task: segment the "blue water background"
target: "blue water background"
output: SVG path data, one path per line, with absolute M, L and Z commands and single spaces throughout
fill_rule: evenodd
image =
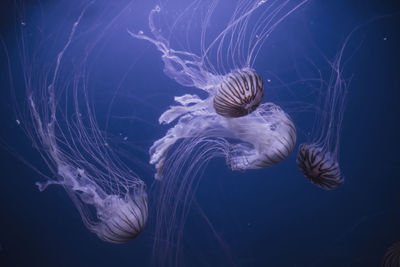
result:
M 335 191 L 324 191 L 311 184 L 299 171 L 295 161 L 295 151 L 284 162 L 267 169 L 244 172 L 233 172 L 226 167 L 224 159 L 214 159 L 202 175 L 197 195 L 197 201 L 229 248 L 237 266 L 379 266 L 386 249 L 393 243 L 400 240 L 400 160 L 399 156 L 400 72 L 400 9 L 398 1 L 362 1 L 331 0 L 327 1 L 312 1 L 280 25 L 263 48 L 254 65 L 264 79 L 271 78 L 273 85 L 279 85 L 271 72 L 288 82 L 297 80 L 300 76 L 294 76 L 296 62 L 304 75 L 312 74 L 313 70 L 301 65 L 305 57 L 312 58 L 326 72 L 321 52 L 332 59 L 349 32 L 357 26 L 383 15 L 387 16 L 363 26 L 351 40 L 346 56 L 354 55 L 345 70 L 345 74 L 352 77 L 341 134 L 340 163 L 346 182 Z M 155 222 L 150 218 L 149 225 L 137 239 L 125 245 L 114 245 L 103 242 L 85 228 L 77 211 L 62 188 L 54 186 L 40 193 L 34 183 L 43 178 L 3 148 L 0 152 L 0 266 L 149 266 L 152 252 L 153 228 Z M 147 16 L 154 3 L 139 0 L 120 19 L 121 24 L 115 24 L 100 41 L 92 58 L 90 81 L 100 125 L 104 127 L 111 96 L 125 74 L 126 78 L 118 92 L 109 127 L 114 144 L 123 144 L 125 136 L 135 152 L 131 160 L 138 165 L 133 167 L 151 188 L 153 169 L 145 164 L 149 161 L 147 150 L 153 141 L 163 136 L 169 126 L 157 125 L 159 115 L 173 103 L 173 97 L 198 90 L 184 88 L 163 74 L 160 53 L 147 42 L 131 39 L 125 28 L 147 31 Z M 41 31 L 39 24 L 44 23 L 43 35 L 51 40 L 46 57 L 54 60 L 82 6 L 78 0 L 61 3 L 28 1 L 26 10 L 32 39 Z M 6 54 L 0 49 L 1 137 L 23 158 L 47 174 L 51 175 L 16 122 L 9 93 L 10 87 Z M 188 222 L 188 237 L 184 242 L 187 266 L 229 266 L 209 228 L 194 211 Z M 15 27 L 15 5 L 6 1 L 0 4 L 0 33 L 9 51 L 8 56 L 13 63 L 14 87 L 19 97 L 23 94 L 22 76 L 19 68 Z M 291 108 L 288 112 L 293 118 L 298 129 L 298 144 L 306 141 L 312 121 L 309 113 Z M 266 89 L 264 101 L 270 101 L 282 106 L 292 107 L 293 96 L 291 91 L 301 86 L 297 85 L 290 89 Z M 89 10 L 82 25 L 90 25 L 90 19 L 106 8 L 99 5 Z M 182 3 L 166 2 L 167 15 L 174 16 Z M 77 42 L 83 43 L 100 32 L 95 31 Z M 118 0 L 113 7 L 118 11 Z

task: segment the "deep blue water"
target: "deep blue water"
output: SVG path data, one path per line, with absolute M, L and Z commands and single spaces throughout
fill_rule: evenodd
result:
M 312 121 L 310 113 L 293 108 L 293 101 L 306 102 L 308 98 L 297 94 L 299 84 L 283 88 L 278 86 L 277 76 L 288 84 L 299 79 L 300 74 L 309 77 L 315 70 L 301 64 L 308 57 L 326 72 L 322 53 L 331 59 L 341 46 L 348 33 L 359 25 L 364 25 L 354 34 L 345 55 L 351 58 L 343 73 L 352 77 L 341 134 L 340 163 L 346 182 L 336 190 L 324 191 L 311 184 L 300 172 L 295 162 L 297 149 L 282 163 L 267 169 L 244 172 L 233 172 L 226 167 L 224 159 L 214 159 L 203 173 L 196 197 L 198 203 L 229 248 L 235 263 L 239 266 L 379 266 L 388 247 L 400 239 L 400 160 L 399 156 L 400 72 L 400 2 L 393 0 L 379 1 L 333 0 L 329 1 L 312 1 L 293 14 L 278 27 L 265 44 L 256 60 L 254 67 L 265 79 L 272 79 L 271 89 L 266 88 L 264 101 L 270 101 L 287 108 L 298 129 L 298 145 L 306 140 Z M 23 159 L 46 174 L 52 176 L 16 122 L 10 92 L 9 69 L 13 75 L 13 87 L 20 105 L 24 107 L 24 86 L 16 30 L 22 21 L 16 16 L 23 11 L 8 0 L 0 4 L 0 35 L 7 49 L 11 64 L 9 68 L 4 47 L 0 46 L 1 137 L 4 141 L 2 147 L 9 146 L 17 153 L 9 153 L 6 148 L 0 150 L 1 173 L 0 186 L 0 266 L 149 266 L 152 252 L 154 220 L 150 218 L 149 224 L 136 240 L 124 245 L 114 245 L 103 242 L 85 228 L 76 209 L 63 189 L 55 186 L 40 193 L 35 185 L 42 177 L 19 159 Z M 179 85 L 164 74 L 159 52 L 151 45 L 143 41 L 132 39 L 125 29 L 147 30 L 147 15 L 155 4 L 151 1 L 136 1 L 129 6 L 110 27 L 106 27 L 128 1 L 116 1 L 106 6 L 99 1 L 89 9 L 76 40 L 68 55 L 80 59 L 83 55 L 79 48 L 100 37 L 88 60 L 89 86 L 93 96 L 100 128 L 104 129 L 106 118 L 111 118 L 108 127 L 113 144 L 122 145 L 129 143 L 133 168 L 151 189 L 153 170 L 147 163 L 149 159 L 147 151 L 153 141 L 163 136 L 169 127 L 157 124 L 159 115 L 173 104 L 173 97 L 189 92 L 200 93 L 195 88 L 188 89 Z M 46 43 L 42 57 L 44 62 L 53 63 L 72 26 L 83 7 L 81 1 L 26 1 L 25 14 L 27 45 L 30 52 Z M 230 266 L 206 223 L 201 221 L 195 207 L 187 223 L 187 237 L 184 242 L 186 266 Z M 185 1 L 165 1 L 162 6 L 168 11 L 167 15 L 172 22 Z M 221 22 L 233 6 L 226 1 L 221 11 Z M 107 111 L 115 91 L 116 97 L 110 115 Z M 219 27 L 217 18 L 209 27 Z

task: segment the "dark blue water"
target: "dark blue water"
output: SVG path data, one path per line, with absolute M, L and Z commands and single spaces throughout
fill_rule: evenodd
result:
M 306 141 L 312 120 L 307 111 L 294 108 L 293 101 L 308 102 L 307 97 L 299 93 L 299 84 L 282 88 L 276 77 L 288 84 L 315 73 L 315 69 L 303 64 L 306 58 L 316 63 L 322 71 L 328 70 L 322 54 L 332 59 L 351 30 L 362 24 L 351 39 L 344 57 L 351 58 L 344 71 L 346 77 L 352 77 L 341 134 L 340 163 L 346 182 L 336 190 L 324 191 L 311 184 L 297 169 L 295 152 L 280 164 L 267 169 L 244 172 L 233 172 L 227 168 L 223 159 L 214 159 L 203 173 L 196 197 L 197 202 L 229 249 L 229 253 L 238 266 L 379 266 L 388 247 L 400 239 L 400 160 L 399 156 L 400 72 L 400 4 L 396 1 L 378 1 L 334 0 L 328 1 L 312 1 L 293 14 L 276 29 L 259 54 L 254 66 L 263 78 L 272 80 L 271 89 L 266 88 L 265 99 L 287 108 L 298 129 L 298 144 Z M 24 109 L 23 59 L 32 56 L 40 46 L 39 58 L 43 59 L 43 71 L 50 68 L 83 7 L 82 1 L 26 1 L 24 10 L 10 1 L 0 3 L 0 36 L 4 44 L 0 50 L 0 127 L 2 142 L 0 153 L 0 266 L 149 266 L 152 253 L 154 219 L 150 218 L 149 225 L 137 239 L 125 245 L 114 245 L 103 242 L 85 228 L 76 209 L 63 189 L 55 186 L 40 193 L 34 182 L 44 179 L 29 164 L 47 175 L 52 175 L 16 121 L 13 107 L 17 104 Z M 173 103 L 173 97 L 198 90 L 184 88 L 164 75 L 159 52 L 146 42 L 135 40 L 127 34 L 126 29 L 147 31 L 147 15 L 155 4 L 150 1 L 122 2 L 105 5 L 100 1 L 88 10 L 74 44 L 68 54 L 73 60 L 83 59 L 86 44 L 96 43 L 88 58 L 88 81 L 100 128 L 110 133 L 110 143 L 129 149 L 132 167 L 152 190 L 153 172 L 147 151 L 152 142 L 164 135 L 169 126 L 158 126 L 158 116 Z M 184 240 L 186 266 L 231 266 L 196 205 L 187 221 L 187 236 Z M 168 0 L 163 4 L 171 21 L 186 4 Z M 18 53 L 21 42 L 18 31 L 25 22 L 28 55 L 22 56 Z M 224 12 L 232 9 L 232 5 L 226 0 L 220 10 L 222 21 Z M 107 112 L 112 96 L 116 96 L 111 111 Z M 9 88 L 16 94 L 17 103 L 12 100 Z M 218 18 L 209 27 L 218 27 Z M 30 75 L 42 75 L 38 70 Z

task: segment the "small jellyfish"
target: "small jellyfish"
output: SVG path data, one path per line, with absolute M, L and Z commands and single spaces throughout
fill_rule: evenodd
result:
M 71 76 L 70 69 L 63 66 L 64 55 L 74 42 L 74 35 L 83 16 L 90 5 L 86 6 L 73 26 L 68 39 L 55 60 L 54 69 L 47 69 L 43 70 L 43 66 L 49 66 L 45 56 L 31 58 L 27 56 L 24 60 L 27 70 L 25 84 L 31 121 L 20 123 L 47 165 L 52 174 L 46 181 L 37 183 L 39 190 L 43 191 L 50 185 L 60 185 L 68 194 L 78 210 L 86 227 L 101 239 L 111 243 L 124 243 L 133 239 L 143 231 L 147 221 L 148 211 L 146 187 L 143 181 L 138 178 L 114 152 L 104 137 L 95 120 L 86 89 L 84 73 L 85 58 L 82 62 L 82 68 L 74 68 L 72 75 L 74 79 L 72 83 L 67 78 Z M 73 99 L 72 103 L 60 100 L 63 96 L 72 96 L 64 99 Z M 41 73 L 52 73 L 52 75 L 42 77 Z M 29 55 L 25 50 L 21 55 Z
M 301 144 L 298 152 L 297 159 L 297 163 L 300 169 L 305 176 L 314 184 L 322 188 L 327 190 L 336 188 L 343 183 L 343 177 L 342 177 L 338 162 L 333 158 L 329 152 L 325 152 L 322 148 L 313 144 Z
M 382 264 L 382 267 L 400 267 L 400 242 L 396 242 L 390 246 L 387 250 L 384 256 Z
M 339 148 L 340 132 L 343 119 L 348 83 L 342 76 L 341 62 L 344 50 L 351 35 L 351 33 L 345 41 L 334 61 L 330 63 L 331 69 L 331 75 L 329 81 L 326 86 L 326 91 L 324 97 L 321 97 L 321 102 L 319 107 L 319 111 L 312 135 L 313 140 L 311 140 L 307 143 L 300 145 L 296 161 L 301 171 L 312 183 L 321 188 L 327 190 L 332 190 L 343 184 L 344 180 L 340 167 L 338 158 L 339 156 Z

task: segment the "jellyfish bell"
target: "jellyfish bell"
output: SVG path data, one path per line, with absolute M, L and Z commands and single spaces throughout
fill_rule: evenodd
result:
M 315 144 L 301 144 L 298 153 L 296 161 L 302 173 L 314 184 L 324 189 L 329 190 L 333 189 L 341 185 L 345 181 L 341 173 L 339 165 L 335 158 L 332 157 L 330 153 L 325 151 L 319 146 Z
M 91 226 L 90 230 L 98 235 L 99 238 L 105 241 L 118 244 L 127 242 L 132 240 L 142 232 L 147 221 L 148 215 L 147 196 L 144 187 L 136 188 L 134 194 L 128 194 L 123 198 L 116 195 L 109 195 L 105 200 L 100 201 L 99 207 L 96 207 L 97 213 L 100 223 Z
M 216 113 L 225 117 L 239 117 L 247 115 L 254 111 L 261 103 L 264 95 L 264 88 L 262 80 L 255 70 L 248 68 L 236 70 L 226 75 L 222 80 L 213 99 L 213 103 Z
M 238 118 L 234 120 L 229 120 L 228 125 L 233 134 L 231 138 L 234 140 L 241 140 L 241 143 L 228 145 L 227 160 L 227 164 L 233 170 L 257 169 L 270 167 L 284 160 L 292 151 L 296 142 L 296 129 L 293 122 L 288 115 L 278 106 L 272 103 L 264 103 L 256 110 L 254 115 L 248 115 L 255 117 L 251 120 Z

